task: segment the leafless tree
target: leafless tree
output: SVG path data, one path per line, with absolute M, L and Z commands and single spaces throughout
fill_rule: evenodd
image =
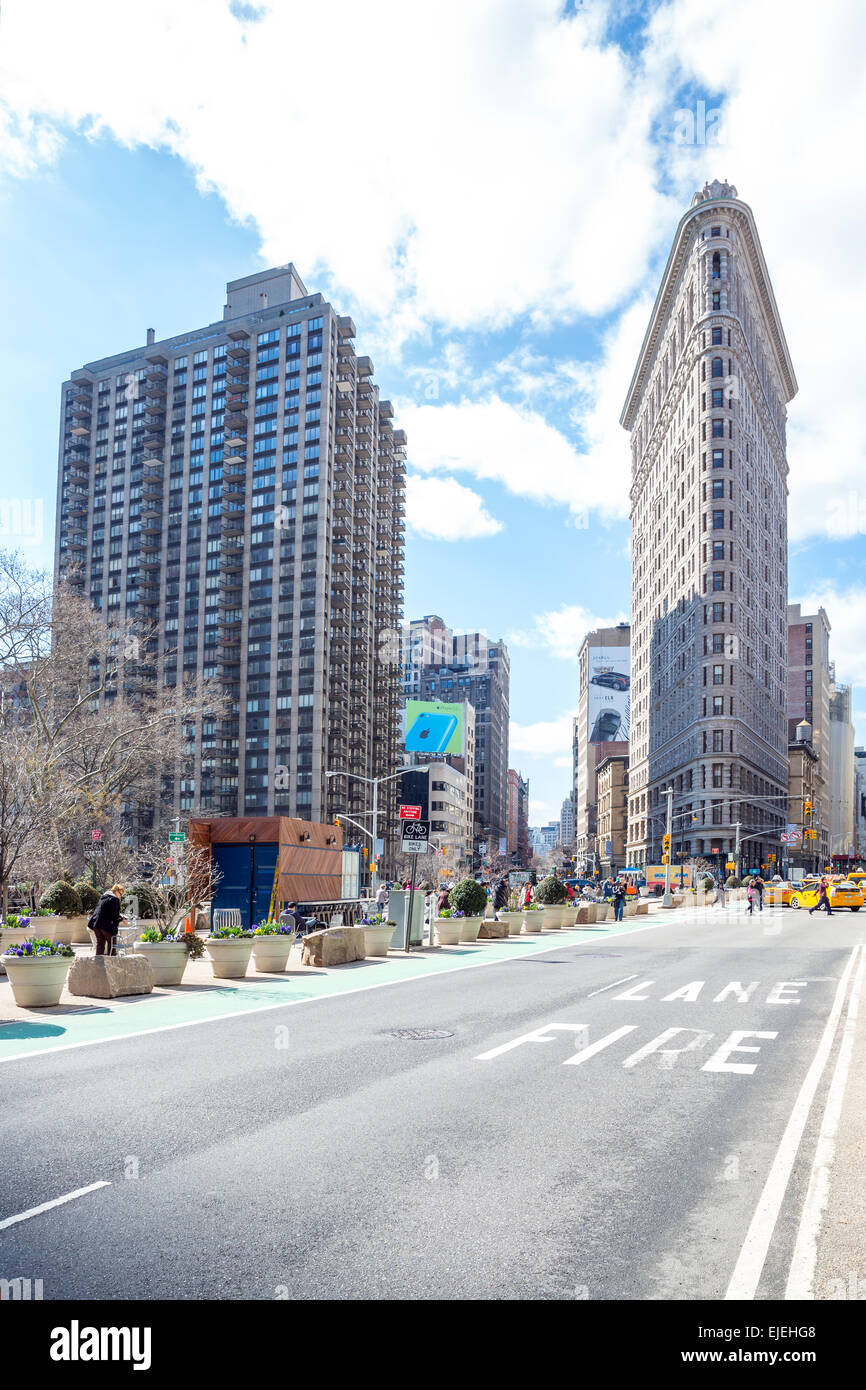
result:
M 72 840 L 119 817 L 138 837 L 159 815 L 163 778 L 178 776 L 189 762 L 192 732 L 205 715 L 221 717 L 227 701 L 215 682 L 190 681 L 173 688 L 158 687 L 155 678 L 155 628 L 141 622 L 110 623 L 67 581 L 56 586 L 50 608 L 46 601 L 47 577 L 25 567 L 15 555 L 0 557 L 0 581 L 5 586 L 0 601 L 0 886 L 5 914 L 8 883 L 26 846 L 42 841 L 52 848 L 58 873 L 64 865 Z

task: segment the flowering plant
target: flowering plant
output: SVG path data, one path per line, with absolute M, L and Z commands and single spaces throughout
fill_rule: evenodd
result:
M 223 926 L 211 931 L 211 939 L 227 939 L 250 938 L 255 934 L 254 931 L 240 927 L 232 926 Z
M 54 942 L 47 939 L 29 939 L 10 947 L 5 951 L 4 955 L 17 958 L 28 957 L 49 957 L 53 956 L 74 957 L 74 952 L 71 946 Z
M 173 931 L 165 927 L 153 926 L 141 931 L 140 941 L 150 944 L 185 944 L 189 957 L 198 958 L 202 956 L 204 951 L 204 941 L 194 932 L 189 932 L 178 930 Z
M 287 935 L 294 938 L 297 934 L 296 929 L 293 925 L 284 924 L 278 921 L 265 921 L 255 927 L 253 934 L 262 936 L 269 935 Z
M 441 918 L 462 918 L 466 915 L 464 911 L 458 909 L 446 908 L 440 911 L 439 916 Z
M 15 929 L 19 928 L 24 929 L 28 927 L 31 920 L 29 916 L 20 916 L 10 913 L 5 920 L 4 927 L 8 929 Z

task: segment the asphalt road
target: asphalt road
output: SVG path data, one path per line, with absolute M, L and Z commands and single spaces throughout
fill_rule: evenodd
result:
M 43 1298 L 723 1299 L 736 1269 L 757 1263 L 754 1297 L 783 1297 L 834 1055 L 830 1052 L 779 1209 L 769 1226 L 765 1259 L 741 1254 L 775 1159 L 866 920 L 841 912 L 830 921 L 778 909 L 749 920 L 731 910 L 673 914 L 657 927 L 628 936 L 551 947 L 542 955 L 194 1027 L 22 1060 L 0 1070 L 4 1159 L 0 1173 L 0 1221 L 99 1181 L 106 1186 L 0 1230 L 0 1276 L 43 1279 Z M 426 1039 L 388 1036 L 403 1028 L 442 1030 L 448 1036 Z

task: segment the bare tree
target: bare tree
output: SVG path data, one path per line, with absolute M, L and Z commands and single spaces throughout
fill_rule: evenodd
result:
M 205 715 L 221 717 L 228 702 L 215 682 L 191 681 L 170 689 L 157 686 L 155 678 L 155 630 L 152 624 L 133 622 L 111 624 L 67 581 L 57 585 L 49 608 L 46 601 L 47 579 L 8 554 L 0 559 L 0 580 L 5 586 L 0 604 L 0 887 L 5 914 L 9 879 L 25 848 L 42 838 L 52 850 L 58 873 L 69 852 L 70 837 L 118 818 L 139 837 L 159 813 L 163 777 L 180 774 L 190 758 L 190 734 Z
M 183 925 L 187 915 L 191 916 L 194 928 L 197 910 L 206 902 L 210 901 L 222 875 L 217 868 L 209 847 L 168 844 L 156 837 L 143 852 L 147 862 L 147 869 L 141 880 L 156 919 L 164 931 Z

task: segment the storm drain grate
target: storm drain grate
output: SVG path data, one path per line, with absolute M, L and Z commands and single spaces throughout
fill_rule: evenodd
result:
M 398 1028 L 400 1029 L 384 1030 L 380 1035 L 389 1038 L 411 1040 L 432 1040 L 443 1039 L 454 1036 L 453 1031 L 439 1028 Z

